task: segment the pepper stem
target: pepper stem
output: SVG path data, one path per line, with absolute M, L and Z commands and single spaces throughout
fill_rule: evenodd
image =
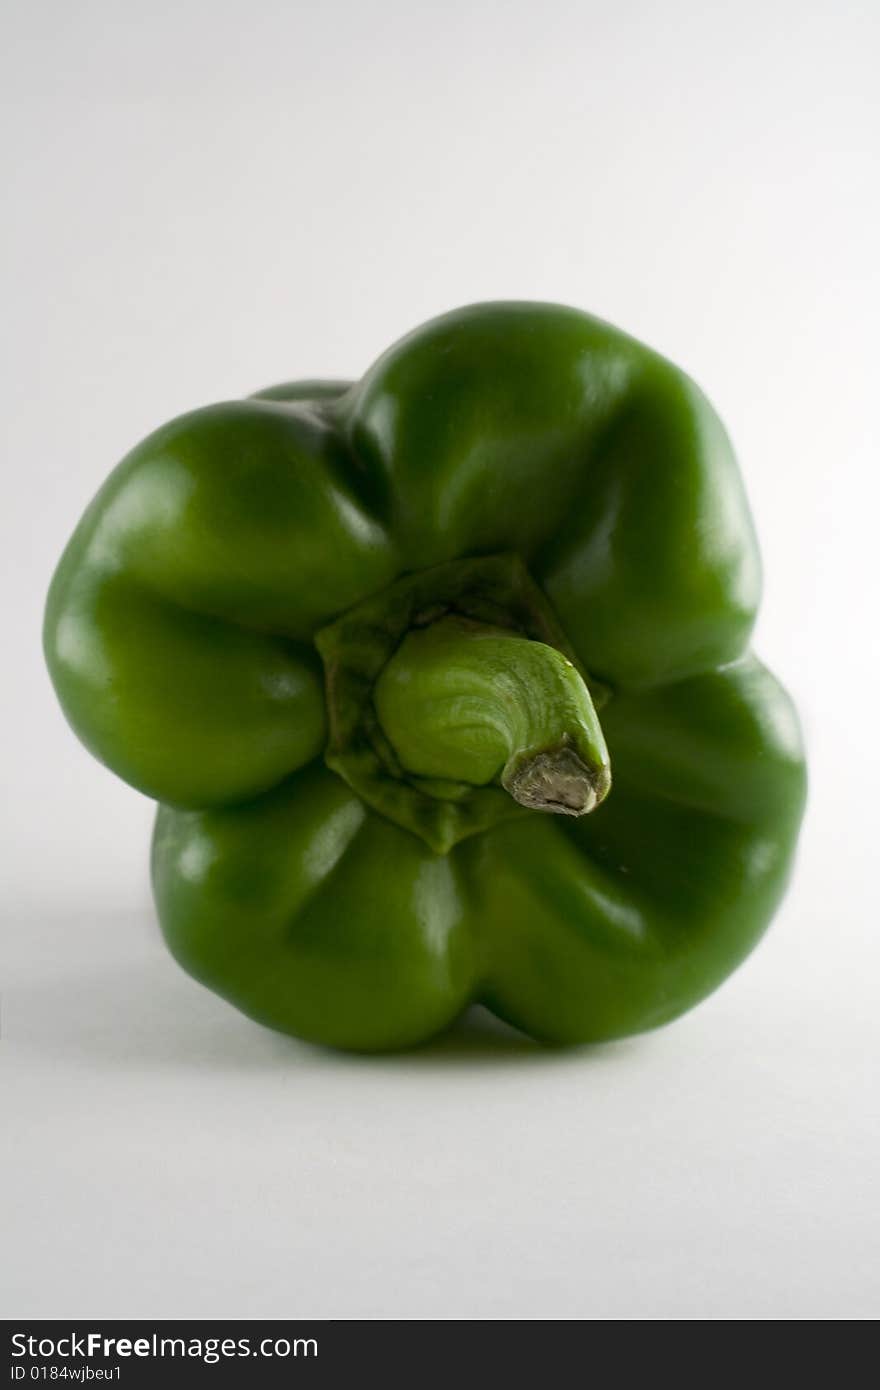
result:
M 611 780 L 607 748 L 589 692 L 575 666 L 557 649 L 502 628 L 484 625 L 460 616 L 448 616 L 420 629 L 410 630 L 380 674 L 373 691 L 374 708 L 385 735 L 405 772 L 417 777 L 478 786 L 499 782 L 516 801 L 531 809 L 578 816 L 592 811 L 609 792 Z

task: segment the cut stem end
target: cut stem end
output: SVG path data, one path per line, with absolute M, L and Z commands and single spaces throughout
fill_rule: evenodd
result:
M 529 809 L 574 816 L 582 816 L 594 810 L 610 789 L 610 774 L 606 766 L 594 771 L 588 768 L 571 746 L 565 745 L 557 749 L 517 758 L 514 766 L 506 768 L 501 780 L 504 788 L 518 803 Z

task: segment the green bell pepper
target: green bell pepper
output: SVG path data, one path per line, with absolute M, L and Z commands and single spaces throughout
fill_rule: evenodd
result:
M 45 622 L 46 659 L 65 714 L 86 747 L 159 805 L 152 856 L 155 899 L 168 946 L 186 970 L 264 1025 L 353 1050 L 406 1047 L 441 1031 L 473 1000 L 540 1040 L 572 1044 L 614 1038 L 665 1024 L 715 989 L 758 941 L 786 886 L 803 807 L 806 781 L 797 718 L 786 693 L 747 649 L 761 582 L 752 525 L 728 438 L 708 402 L 684 374 L 627 336 L 575 310 L 527 302 L 470 306 L 429 323 L 391 348 L 358 383 L 307 381 L 193 412 L 158 429 L 117 467 L 83 516 L 52 581 Z

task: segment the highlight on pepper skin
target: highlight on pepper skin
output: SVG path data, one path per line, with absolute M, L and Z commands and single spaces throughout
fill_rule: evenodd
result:
M 476 1001 L 536 1039 L 560 1045 L 597 1042 L 651 1029 L 682 1014 L 721 984 L 757 943 L 786 891 L 805 800 L 805 768 L 797 716 L 785 691 L 749 649 L 761 578 L 754 533 L 731 443 L 710 404 L 686 374 L 620 331 L 575 309 L 526 301 L 469 305 L 422 326 L 391 347 L 358 382 L 306 380 L 197 410 L 162 426 L 121 461 L 84 513 L 51 580 L 44 625 L 45 655 L 61 706 L 76 735 L 105 765 L 158 803 L 152 854 L 154 898 L 168 948 L 191 975 L 261 1024 L 319 1043 L 362 1051 L 410 1047 L 439 1033 Z

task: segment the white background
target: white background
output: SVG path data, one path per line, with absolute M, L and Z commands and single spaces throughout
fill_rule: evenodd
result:
M 4 21 L 3 409 L 3 811 L 2 1306 L 7 1317 L 232 1316 L 651 1319 L 865 1319 L 878 1314 L 878 852 L 878 241 L 878 12 L 868 0 L 742 0 L 736 4 L 496 0 L 281 2 L 16 0 Z M 766 588 L 756 645 L 799 700 L 810 748 L 811 799 L 794 886 L 769 937 L 738 975 L 693 1014 L 659 1034 L 588 1052 L 546 1053 L 475 1022 L 450 1039 L 410 1056 L 364 1060 L 320 1051 L 259 1029 L 192 982 L 166 957 L 153 922 L 145 869 L 151 805 L 88 758 L 63 723 L 41 663 L 38 634 L 45 588 L 62 545 L 104 474 L 139 437 L 181 410 L 296 375 L 358 375 L 393 338 L 434 314 L 471 300 L 509 297 L 554 299 L 592 310 L 660 349 L 698 378 L 729 425 L 740 455 L 765 555 Z

